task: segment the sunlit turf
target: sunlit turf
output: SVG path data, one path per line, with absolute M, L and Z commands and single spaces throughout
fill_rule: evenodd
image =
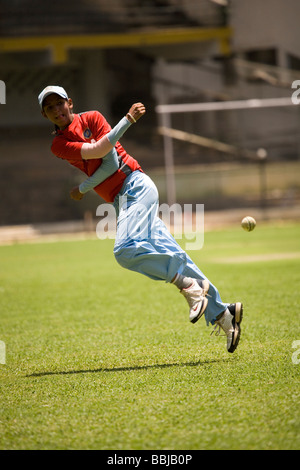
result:
M 6 364 L 0 364 L 0 449 L 298 449 L 300 444 L 300 425 L 299 388 L 300 366 L 292 344 L 300 339 L 299 296 L 300 274 L 300 226 L 296 224 L 268 225 L 259 226 L 250 234 L 239 229 L 206 232 L 203 250 L 188 253 L 217 288 L 225 302 L 243 301 L 245 310 L 240 345 L 234 354 L 227 354 L 224 337 L 210 336 L 211 327 L 207 327 L 203 319 L 194 325 L 189 323 L 186 302 L 174 287 L 119 268 L 113 257 L 113 240 L 89 240 L 48 243 L 22 244 L 0 247 L 0 339 L 6 346 Z M 258 261 L 258 255 L 264 255 L 263 261 Z

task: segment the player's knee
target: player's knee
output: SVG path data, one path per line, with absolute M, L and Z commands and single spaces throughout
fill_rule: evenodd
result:
M 129 247 L 123 246 L 119 246 L 114 248 L 114 255 L 116 260 L 118 264 L 125 268 L 129 269 L 132 263 L 133 256 L 133 252 L 131 248 Z

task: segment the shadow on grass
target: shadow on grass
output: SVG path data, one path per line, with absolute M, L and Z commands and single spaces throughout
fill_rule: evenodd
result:
M 107 368 L 87 369 L 78 370 L 62 371 L 51 371 L 39 372 L 27 375 L 25 377 L 38 377 L 54 375 L 67 375 L 76 374 L 109 372 L 113 372 L 134 371 L 152 369 L 161 369 L 175 367 L 188 367 L 186 366 L 195 367 L 202 366 L 215 363 L 227 362 L 233 358 L 229 358 L 227 359 L 218 359 L 202 361 L 195 361 L 180 363 L 157 364 L 136 366 L 118 367 Z

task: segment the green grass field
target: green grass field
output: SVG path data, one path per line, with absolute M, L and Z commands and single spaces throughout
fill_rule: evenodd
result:
M 204 249 L 189 253 L 201 269 L 218 288 L 225 302 L 243 301 L 245 310 L 240 345 L 234 354 L 227 354 L 224 337 L 209 336 L 213 327 L 207 327 L 202 318 L 196 325 L 189 324 L 187 304 L 174 286 L 152 281 L 118 266 L 112 254 L 113 240 L 91 240 L 0 246 L 0 339 L 6 346 L 6 363 L 0 365 L 0 449 L 96 449 L 135 450 L 251 449 L 300 449 L 300 363 L 293 343 L 300 340 L 299 294 L 300 278 L 300 225 L 290 223 L 281 225 L 259 225 L 253 233 L 246 233 L 239 227 L 205 233 Z

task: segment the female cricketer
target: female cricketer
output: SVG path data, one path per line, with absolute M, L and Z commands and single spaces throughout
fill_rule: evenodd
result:
M 78 114 L 73 113 L 73 103 L 64 88 L 57 86 L 48 86 L 39 94 L 38 99 L 42 115 L 55 125 L 55 134 L 51 148 L 53 155 L 65 160 L 85 173 L 89 177 L 70 192 L 71 197 L 78 201 L 92 188 L 107 202 L 113 203 L 117 213 L 117 228 L 114 252 L 117 262 L 123 267 L 143 274 L 154 280 L 162 280 L 175 285 L 187 300 L 189 307 L 189 320 L 195 324 L 203 314 L 208 324 L 215 325 L 216 334 L 223 330 L 227 338 L 227 352 L 234 352 L 240 340 L 243 305 L 239 302 L 231 304 L 223 303 L 217 289 L 206 277 L 174 239 L 158 215 L 158 192 L 152 180 L 145 174 L 137 161 L 128 154 L 119 141 L 124 133 L 145 114 L 145 106 L 141 103 L 134 103 L 127 113 L 113 129 L 99 111 L 91 111 Z

